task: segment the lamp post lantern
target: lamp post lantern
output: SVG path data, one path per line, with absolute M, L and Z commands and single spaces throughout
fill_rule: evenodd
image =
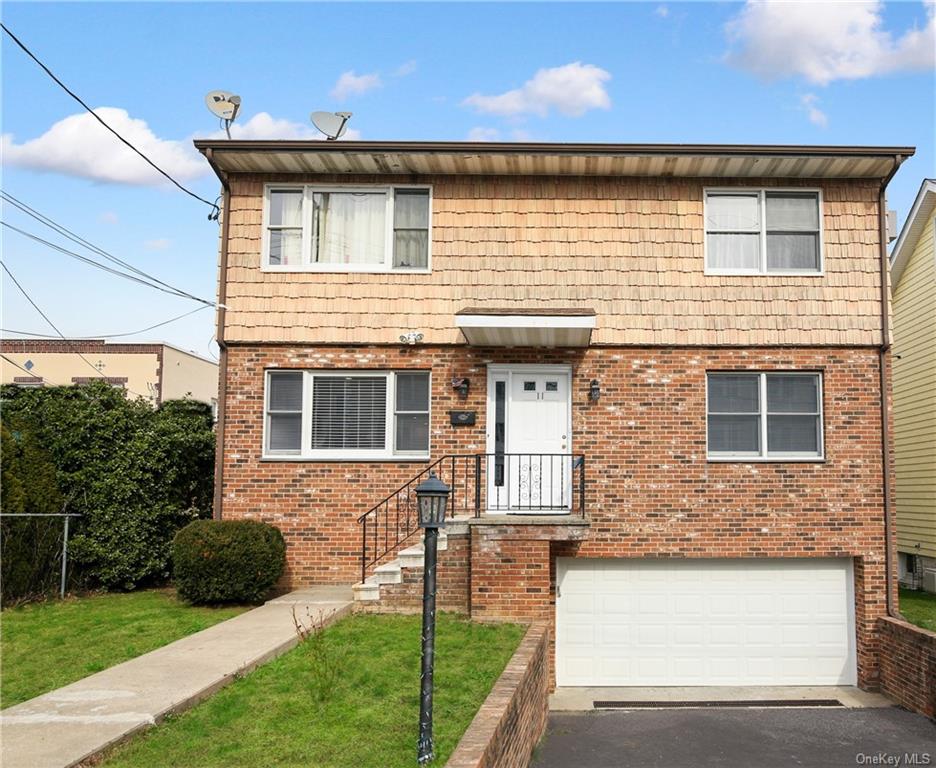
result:
M 419 526 L 424 529 L 424 582 L 422 632 L 422 652 L 419 738 L 417 750 L 417 761 L 421 765 L 434 759 L 432 728 L 432 713 L 435 623 L 435 605 L 438 528 L 444 527 L 449 494 L 451 489 L 432 472 L 429 478 L 416 488 Z

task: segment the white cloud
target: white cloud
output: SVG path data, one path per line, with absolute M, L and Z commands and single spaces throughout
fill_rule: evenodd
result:
M 410 60 L 400 65 L 392 74 L 396 77 L 404 77 L 414 73 L 417 68 L 417 62 L 414 60 Z
M 113 225 L 119 223 L 119 218 L 117 213 L 113 211 L 105 211 L 100 214 L 99 219 L 101 223 Z
M 467 137 L 469 141 L 480 142 L 498 141 L 500 133 L 497 129 L 488 127 L 474 127 L 469 132 Z
M 360 95 L 376 88 L 381 87 L 382 83 L 379 73 L 372 73 L 360 75 L 355 74 L 352 69 L 341 74 L 331 92 L 331 96 L 337 100 L 342 101 L 353 95 Z
M 165 250 L 169 248 L 171 244 L 170 240 L 166 238 L 158 238 L 156 239 L 146 240 L 143 244 L 144 249 L 152 251 L 156 251 Z
M 815 94 L 809 93 L 800 97 L 800 108 L 805 111 L 810 122 L 822 128 L 828 127 L 828 116 L 817 106 L 819 99 Z
M 58 121 L 39 137 L 18 144 L 11 133 L 0 136 L 0 152 L 6 164 L 31 170 L 55 173 L 103 182 L 144 186 L 157 186 L 169 183 L 162 176 L 131 150 L 122 144 L 88 113 L 83 112 Z M 180 140 L 164 139 L 155 135 L 144 120 L 133 118 L 123 108 L 103 107 L 95 110 L 108 124 L 170 175 L 182 182 L 211 174 L 210 168 L 193 146 L 190 137 Z M 231 128 L 232 139 L 325 139 L 313 126 L 276 118 L 262 111 L 245 122 L 235 122 Z M 223 129 L 199 133 L 195 135 L 202 138 L 226 138 Z M 103 223 L 117 223 L 117 214 L 108 210 L 99 217 Z M 360 139 L 360 130 L 350 128 L 342 138 L 353 140 Z
M 593 65 L 574 62 L 564 66 L 538 70 L 533 77 L 520 87 L 497 95 L 484 95 L 476 93 L 463 100 L 463 104 L 474 108 L 479 112 L 510 116 L 529 114 L 546 116 L 552 108 L 567 116 L 578 117 L 593 109 L 609 109 L 611 104 L 604 83 L 612 78 L 607 71 Z
M 726 57 L 730 63 L 766 79 L 800 76 L 813 83 L 825 85 L 835 80 L 859 79 L 896 72 L 932 69 L 936 64 L 936 0 L 924 0 L 927 18 L 925 29 L 912 28 L 895 37 L 894 33 L 883 28 L 882 3 L 878 0 L 856 0 L 852 2 L 787 2 L 783 0 L 748 0 L 743 10 L 726 25 L 726 32 L 732 47 Z
M 0 139 L 0 148 L 5 164 L 34 170 L 60 173 L 99 181 L 138 185 L 156 185 L 166 182 L 159 174 L 134 152 L 122 144 L 90 114 L 83 112 L 65 118 L 55 123 L 40 137 L 17 144 L 12 134 L 4 134 Z M 144 120 L 131 118 L 126 110 L 112 107 L 102 107 L 94 110 L 99 116 L 167 173 L 182 181 L 195 178 L 207 173 L 207 166 L 187 142 L 163 139 L 156 136 Z
M 655 14 L 661 18 L 667 18 L 670 13 L 668 6 L 664 5 L 659 5 L 655 10 Z

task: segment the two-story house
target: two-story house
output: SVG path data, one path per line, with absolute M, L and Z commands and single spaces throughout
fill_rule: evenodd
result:
M 212 141 L 195 142 L 224 184 L 220 263 L 222 379 L 216 512 L 225 518 L 259 518 L 279 526 L 288 541 L 288 584 L 359 582 L 361 603 L 408 610 L 418 606 L 419 539 L 413 506 L 413 488 L 433 470 L 452 488 L 447 543 L 439 568 L 441 605 L 483 618 L 548 619 L 555 629 L 554 673 L 559 685 L 727 685 L 876 684 L 878 618 L 895 609 L 890 499 L 889 332 L 884 188 L 912 148 L 371 142 Z

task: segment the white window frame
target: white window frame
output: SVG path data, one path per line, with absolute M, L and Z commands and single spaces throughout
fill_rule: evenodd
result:
M 822 189 L 810 187 L 704 187 L 703 191 L 703 235 L 704 275 L 763 276 L 799 276 L 820 277 L 824 276 L 825 259 L 824 254 L 824 206 Z M 818 213 L 818 237 L 819 241 L 818 262 L 818 270 L 767 270 L 767 240 L 766 197 L 767 193 L 811 193 L 817 195 Z M 759 251 L 760 260 L 758 269 L 724 268 L 710 267 L 708 259 L 708 196 L 720 194 L 757 194 L 759 199 L 760 228 Z
M 268 272 L 367 273 L 431 274 L 432 238 L 433 186 L 428 184 L 338 185 L 269 183 L 264 185 L 262 224 L 261 271 Z M 275 265 L 269 263 L 270 199 L 271 191 L 303 190 L 301 218 L 301 258 L 311 258 L 311 241 L 313 208 L 312 195 L 319 192 L 346 193 L 371 193 L 380 192 L 386 195 L 384 263 L 360 264 L 326 264 L 309 262 L 295 265 Z M 396 189 L 416 189 L 428 191 L 429 219 L 427 234 L 427 265 L 423 268 L 407 268 L 393 267 L 394 224 L 393 217 L 394 193 Z
M 738 463 L 761 462 L 824 462 L 824 377 L 822 371 L 761 370 L 707 370 L 705 381 L 705 419 L 706 453 L 708 462 L 731 462 Z M 818 453 L 794 452 L 768 452 L 767 433 L 768 416 L 767 403 L 767 377 L 772 375 L 795 376 L 810 376 L 818 379 Z M 757 414 L 759 419 L 760 452 L 712 452 L 709 448 L 709 377 L 720 375 L 755 375 L 759 377 L 759 410 Z M 803 415 L 816 416 L 817 414 L 786 413 L 785 415 Z
M 317 370 L 286 368 L 271 368 L 265 370 L 264 379 L 262 449 L 261 459 L 276 461 L 423 461 L 430 458 L 432 412 L 432 372 L 424 369 L 374 370 L 359 369 L 349 370 Z M 381 449 L 371 449 L 311 450 L 314 378 L 339 378 L 360 377 L 373 378 L 382 376 L 387 378 L 385 412 L 385 447 Z M 425 452 L 395 451 L 396 399 L 396 373 L 423 373 L 429 375 L 429 396 L 428 411 L 430 427 L 429 436 L 430 445 Z M 299 451 L 270 451 L 268 447 L 268 424 L 270 383 L 270 375 L 283 372 L 299 372 L 303 374 L 302 391 L 301 439 Z

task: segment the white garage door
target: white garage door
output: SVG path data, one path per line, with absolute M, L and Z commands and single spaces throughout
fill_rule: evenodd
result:
M 557 568 L 556 684 L 560 686 L 853 685 L 856 681 L 852 571 L 849 559 L 689 560 L 643 560 L 559 558 Z

